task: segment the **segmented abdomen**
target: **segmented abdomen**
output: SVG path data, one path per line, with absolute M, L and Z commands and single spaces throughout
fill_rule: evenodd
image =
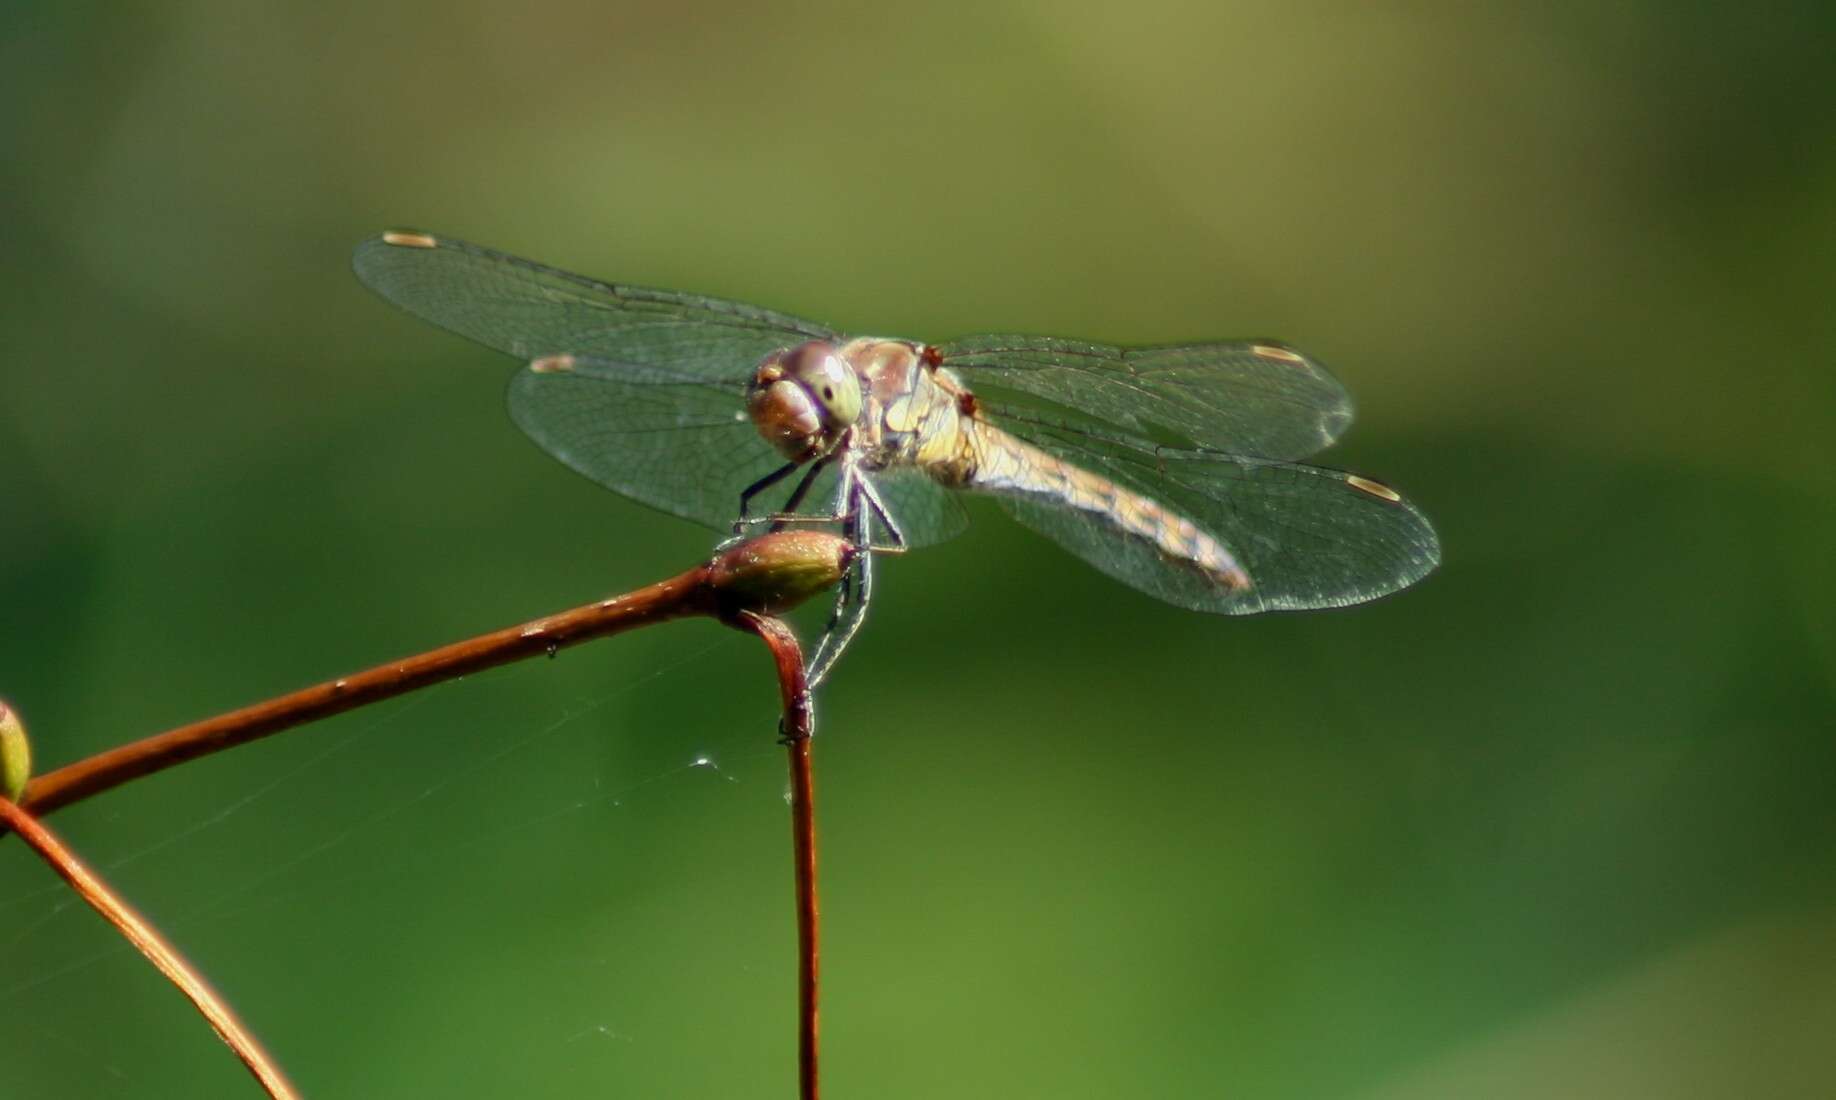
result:
M 992 492 L 1047 498 L 1062 505 L 1100 517 L 1118 530 L 1147 541 L 1170 558 L 1191 564 L 1230 589 L 1249 589 L 1250 577 L 1225 547 L 1188 519 L 1146 497 L 1033 446 L 988 423 L 964 417 L 961 421 L 968 467 L 965 486 Z

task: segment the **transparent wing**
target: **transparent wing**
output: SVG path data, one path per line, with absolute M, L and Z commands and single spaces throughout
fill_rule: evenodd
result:
M 512 378 L 507 396 L 511 419 L 545 450 L 591 480 L 662 511 L 724 530 L 737 516 L 740 490 L 783 463 L 749 423 L 736 416 L 743 408 L 744 382 L 736 378 L 723 383 L 683 377 L 662 370 L 577 359 L 573 371 L 545 372 L 524 368 Z
M 358 245 L 352 265 L 359 280 L 390 302 L 433 324 L 526 361 L 566 353 L 643 366 L 666 367 L 683 376 L 723 379 L 750 368 L 767 352 L 811 338 L 831 338 L 834 334 L 820 325 L 744 304 L 710 297 L 601 282 L 457 240 L 407 232 L 385 234 Z
M 888 510 L 899 525 L 908 545 L 915 548 L 934 544 L 960 534 L 969 524 L 957 496 L 920 472 L 907 468 L 895 468 L 870 475 Z M 882 532 L 875 539 L 884 541 Z
M 1440 560 L 1439 541 L 1423 513 L 1383 485 L 1339 471 L 1304 465 L 1245 458 L 1211 450 L 1157 446 L 1145 441 L 1103 435 L 989 408 L 986 417 L 1035 446 L 1140 493 L 1187 518 L 1225 545 L 1250 575 L 1252 587 L 1234 593 L 1192 567 L 1169 558 L 1142 539 L 1124 534 L 1101 517 L 1029 497 L 996 496 L 1001 505 L 1022 523 L 1051 538 L 1110 576 L 1170 603 L 1197 610 L 1233 614 L 1343 606 L 1371 600 L 1406 587 L 1429 573 Z
M 575 357 L 571 371 L 523 369 L 512 378 L 508 394 L 510 417 L 543 449 L 589 479 L 661 511 L 725 531 L 738 515 L 740 491 L 784 464 L 744 415 L 745 373 L 722 380 L 705 379 L 670 370 Z M 889 508 L 913 545 L 926 545 L 954 535 L 965 525 L 959 505 L 927 478 L 877 476 Z M 755 515 L 777 510 L 803 473 L 797 470 L 754 500 Z M 836 491 L 835 473 L 825 470 L 814 484 L 803 511 L 829 508 Z
M 1353 414 L 1350 396 L 1321 364 L 1275 340 L 1259 340 L 1127 349 L 1047 337 L 989 335 L 962 338 L 937 346 L 943 365 L 958 371 L 979 397 L 1028 404 L 1164 445 L 1210 448 L 1277 461 L 1300 458 L 1328 447 L 1349 424 Z

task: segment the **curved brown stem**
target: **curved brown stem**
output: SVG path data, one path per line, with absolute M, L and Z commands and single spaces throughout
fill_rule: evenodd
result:
M 0 820 L 48 863 L 90 905 L 111 923 L 191 1001 L 220 1037 L 229 1046 L 274 1100 L 297 1100 L 298 1095 L 279 1068 L 218 993 L 187 962 L 183 956 L 36 818 L 16 805 L 0 797 Z
M 782 739 L 789 757 L 799 943 L 799 1080 L 801 1100 L 818 1100 L 818 1028 L 819 912 L 817 892 L 817 856 L 813 781 L 810 750 L 814 719 L 805 666 L 797 638 L 783 621 L 742 611 L 733 624 L 758 635 L 771 650 L 777 665 L 783 706 Z
M 716 612 L 716 595 L 710 584 L 711 565 L 703 565 L 664 581 L 625 594 L 428 651 L 116 747 L 30 780 L 19 804 L 39 817 L 124 783 L 186 761 L 413 690 L 521 659 L 675 618 Z

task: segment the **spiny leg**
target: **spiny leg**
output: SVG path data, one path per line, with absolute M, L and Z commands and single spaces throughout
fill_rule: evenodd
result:
M 835 602 L 811 662 L 812 670 L 824 668 L 833 660 L 824 656 L 834 643 L 838 629 L 851 605 L 856 573 L 860 565 L 855 561 L 844 573 L 837 590 Z M 842 504 L 842 536 L 855 547 L 858 558 L 872 555 L 860 537 L 859 508 Z M 840 487 L 844 494 L 852 494 L 858 477 L 852 463 L 844 463 Z M 816 682 L 812 676 L 811 685 Z
M 780 530 L 780 522 L 809 522 L 797 512 L 820 472 L 831 464 L 841 459 L 842 478 L 831 514 L 823 519 L 830 521 L 842 520 L 852 507 L 851 480 L 857 456 L 853 449 L 854 429 L 849 427 L 829 449 L 815 461 L 810 471 L 798 484 L 777 515 L 772 530 Z
M 907 541 L 902 531 L 885 507 L 877 489 L 869 477 L 859 477 L 856 485 L 861 499 L 865 500 L 872 515 L 877 516 L 892 538 L 891 546 L 875 547 L 869 542 L 862 542 L 863 552 L 903 553 L 907 548 Z M 854 506 L 858 508 L 858 501 Z
M 759 519 L 749 516 L 750 504 L 754 497 L 782 480 L 802 464 L 795 462 L 788 462 L 750 484 L 740 492 L 738 516 L 731 526 L 732 535 L 717 544 L 716 551 L 722 551 L 743 541 L 747 536 L 747 530 L 761 522 L 769 522 L 769 517 Z M 806 475 L 805 481 L 815 476 L 815 469 Z
M 743 517 L 734 524 L 736 532 L 750 526 L 769 523 L 774 533 L 789 525 L 819 525 L 844 523 L 860 505 L 856 490 L 866 484 L 857 471 L 858 456 L 848 450 L 845 441 L 818 460 L 797 486 L 779 511 L 761 517 Z M 828 512 L 797 512 L 822 469 L 838 461 L 843 474 Z M 878 509 L 883 520 L 890 523 L 890 519 L 876 495 L 871 503 Z M 896 553 L 904 548 L 902 536 L 898 547 L 884 548 Z
M 871 493 L 866 479 L 854 474 L 851 467 L 846 470 L 851 495 L 860 494 L 850 503 L 845 528 L 850 539 L 860 550 L 856 565 L 859 575 L 858 593 L 850 602 L 850 576 L 845 576 L 827 629 L 812 660 L 810 682 L 812 688 L 821 683 L 863 624 L 871 596 L 873 559 L 872 540 L 873 506 L 862 507 L 860 499 Z M 843 619 L 844 608 L 852 602 L 852 606 Z
M 811 675 L 808 682 L 813 690 L 834 660 L 829 652 L 844 614 L 850 603 L 855 571 L 859 566 L 851 566 L 843 576 L 837 590 L 837 595 L 823 634 L 810 660 Z
M 796 514 L 804 499 L 823 470 L 833 463 L 840 452 L 838 447 L 811 463 L 809 470 L 797 484 L 778 512 L 780 516 L 788 514 Z
M 732 526 L 736 536 L 743 535 L 747 529 L 762 524 L 769 524 L 774 532 L 790 524 L 818 524 L 836 522 L 840 515 L 804 515 L 796 511 L 822 472 L 842 455 L 842 448 L 837 447 L 813 461 L 781 508 L 765 516 L 753 517 L 747 514 L 747 505 L 752 495 L 778 481 L 799 464 L 793 463 L 776 471 L 750 486 L 742 495 L 740 516 Z
M 845 612 L 850 602 L 857 564 L 851 563 L 843 575 L 837 589 L 836 598 L 822 636 L 811 660 L 811 669 L 823 665 L 823 655 L 830 646 Z M 861 548 L 856 509 L 845 509 L 841 518 L 843 538 L 857 548 L 857 555 L 867 555 L 871 552 Z M 843 464 L 842 488 L 845 492 L 852 490 L 854 477 L 852 464 Z
M 858 593 L 854 598 L 852 607 L 843 623 L 825 635 L 813 662 L 810 682 L 812 689 L 822 682 L 864 623 L 872 593 L 873 552 L 862 552 L 858 564 L 859 578 Z M 871 522 L 863 512 L 862 533 L 868 535 Z
M 750 503 L 755 496 L 783 479 L 797 468 L 800 463 L 789 462 L 753 482 L 740 492 L 739 517 L 736 523 L 736 533 L 740 525 L 747 523 Z
M 778 482 L 802 464 L 794 462 L 788 463 L 751 484 L 741 494 L 739 515 L 732 525 L 733 535 L 719 544 L 717 549 L 724 549 L 744 540 L 749 530 L 763 524 L 769 524 L 772 532 L 780 531 L 788 524 L 820 524 L 833 522 L 835 517 L 792 514 L 824 468 L 834 461 L 838 452 L 832 451 L 811 463 L 781 510 L 757 518 L 748 514 L 750 501 L 758 493 Z

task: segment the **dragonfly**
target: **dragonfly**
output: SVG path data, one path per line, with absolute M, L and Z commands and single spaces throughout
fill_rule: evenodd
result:
M 834 523 L 863 553 L 855 555 L 811 664 L 811 683 L 821 682 L 861 625 L 871 598 L 874 556 L 940 543 L 966 527 L 963 493 L 986 494 L 1019 521 L 1116 580 L 1182 608 L 1232 615 L 1350 606 L 1393 593 L 1426 576 L 1441 559 L 1437 535 L 1422 512 L 1389 486 L 1357 474 L 1298 462 L 1332 444 L 1353 420 L 1349 393 L 1319 362 L 1279 340 L 1257 339 L 1125 348 L 1065 338 L 996 334 L 932 343 L 897 338 L 845 336 L 821 324 L 727 299 L 595 280 L 463 241 L 416 231 L 390 231 L 359 244 L 352 263 L 360 282 L 412 315 L 524 361 L 507 388 L 510 417 L 543 449 L 587 478 L 646 505 L 739 536 L 759 524 Z

